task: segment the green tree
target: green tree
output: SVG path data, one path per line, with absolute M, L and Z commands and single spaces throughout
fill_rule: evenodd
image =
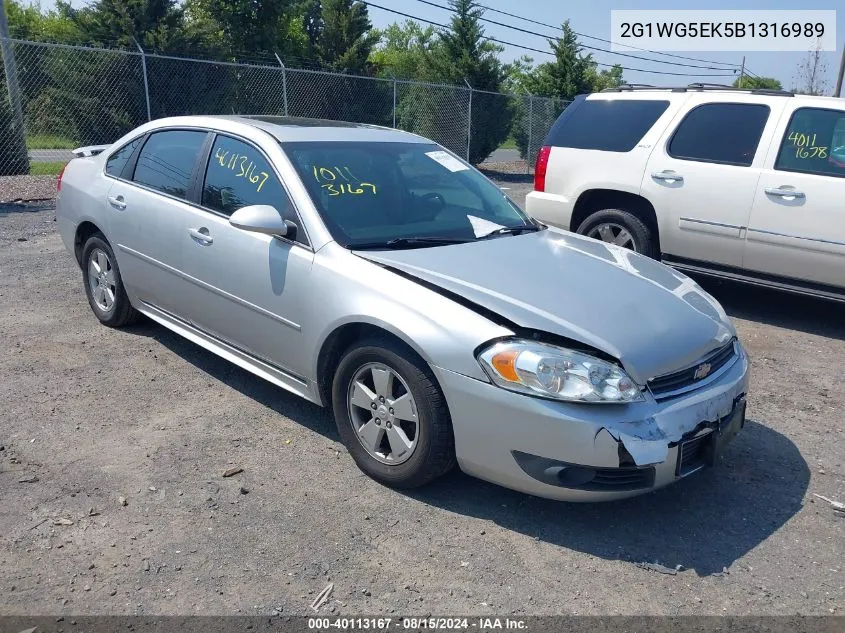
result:
M 352 74 L 368 74 L 370 53 L 378 37 L 371 29 L 366 5 L 356 0 L 321 0 L 321 22 L 315 48 L 317 60 L 325 67 L 337 71 Z
M 13 38 L 34 41 L 52 41 L 72 43 L 82 41 L 77 26 L 61 12 L 63 2 L 59 2 L 57 8 L 43 12 L 38 4 L 25 4 L 11 0 L 5 0 L 5 4 L 10 33 Z
M 549 44 L 555 57 L 554 61 L 542 63 L 537 67 L 529 86 L 530 91 L 537 95 L 558 97 L 568 101 L 581 94 L 593 91 L 596 74 L 596 65 L 591 54 L 583 54 L 583 50 L 574 31 L 566 20 L 562 25 L 562 35 L 554 40 L 549 40 Z
M 306 48 L 306 36 L 302 21 L 302 6 L 295 0 L 186 0 L 189 30 L 199 34 L 216 49 L 233 59 L 249 54 L 257 56 L 278 53 L 283 56 L 301 56 Z
M 379 75 L 404 79 L 429 80 L 434 79 L 430 59 L 439 45 L 434 27 L 430 26 L 424 27 L 415 21 L 407 20 L 402 24 L 393 23 L 381 31 L 375 30 L 374 34 L 378 42 L 370 54 L 370 63 Z
M 514 106 L 511 100 L 504 96 L 489 94 L 501 91 L 506 75 L 505 68 L 498 56 L 503 49 L 486 38 L 480 20 L 485 10 L 474 0 L 450 0 L 450 7 L 454 13 L 448 30 L 443 30 L 438 33 L 441 46 L 437 55 L 432 57 L 433 69 L 438 80 L 446 83 L 459 84 L 466 82 L 474 89 L 473 98 L 469 160 L 473 163 L 480 163 L 509 136 Z
M 175 0 L 98 0 L 79 9 L 73 8 L 69 3 L 60 1 L 57 6 L 60 15 L 71 21 L 87 41 L 110 46 L 117 45 L 134 49 L 136 40 L 144 49 L 166 51 L 184 47 L 185 23 L 184 11 Z
M 507 92 L 515 94 L 528 94 L 533 77 L 534 69 L 534 60 L 529 56 L 523 55 L 504 66 L 505 72 L 505 78 L 501 87 Z
M 588 75 L 591 86 L 591 92 L 598 92 L 606 89 L 615 88 L 624 83 L 623 74 L 623 68 L 617 64 L 606 70 L 598 71 L 597 67 L 593 66 Z
M 768 77 L 751 77 L 747 75 L 741 78 L 737 78 L 733 83 L 733 86 L 738 88 L 753 89 L 765 89 L 780 90 L 782 89 L 782 85 L 780 81 L 774 78 Z

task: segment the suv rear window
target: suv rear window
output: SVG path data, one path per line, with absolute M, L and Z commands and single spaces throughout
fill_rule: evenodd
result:
M 800 172 L 831 176 L 845 177 L 845 111 L 816 108 L 800 108 L 794 112 L 784 136 L 775 166 L 777 170 Z
M 751 166 L 771 109 L 764 104 L 720 103 L 712 103 L 697 106 L 688 113 L 674 132 L 667 149 L 669 155 L 677 159 L 741 166 Z
M 618 152 L 630 152 L 668 107 L 668 100 L 585 99 L 581 103 L 576 102 L 564 111 L 549 133 L 545 143 L 550 146 Z

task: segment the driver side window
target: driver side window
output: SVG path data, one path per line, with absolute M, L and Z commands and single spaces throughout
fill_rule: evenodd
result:
M 261 204 L 273 206 L 282 213 L 289 207 L 288 197 L 270 164 L 263 154 L 250 144 L 224 135 L 217 135 L 214 142 L 205 175 L 202 192 L 202 205 L 228 216 L 244 206 Z

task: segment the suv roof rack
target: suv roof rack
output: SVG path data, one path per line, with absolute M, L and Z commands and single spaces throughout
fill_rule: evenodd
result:
M 644 84 L 628 84 L 626 83 L 614 88 L 606 88 L 600 92 L 625 92 L 639 90 L 665 90 L 673 92 L 702 91 L 706 90 L 743 92 L 752 94 L 776 96 L 786 96 L 790 97 L 795 96 L 793 92 L 779 89 L 757 88 L 740 88 L 722 84 L 706 83 L 691 83 L 686 86 L 674 87 L 670 86 L 666 87 L 661 87 Z

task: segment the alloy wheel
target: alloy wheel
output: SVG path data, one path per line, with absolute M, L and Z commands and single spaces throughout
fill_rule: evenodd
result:
M 116 278 L 112 263 L 107 253 L 98 247 L 91 251 L 88 261 L 88 277 L 91 294 L 94 302 L 100 310 L 107 313 L 114 307 L 116 296 Z
M 382 363 L 368 363 L 358 369 L 350 382 L 347 399 L 350 421 L 360 443 L 370 456 L 383 464 L 396 465 L 407 461 L 413 454 L 419 439 L 419 426 L 416 403 L 405 380 L 394 370 Z
M 619 224 L 611 223 L 602 223 L 590 230 L 587 236 L 599 240 L 636 251 L 636 245 L 632 234 L 625 228 Z

